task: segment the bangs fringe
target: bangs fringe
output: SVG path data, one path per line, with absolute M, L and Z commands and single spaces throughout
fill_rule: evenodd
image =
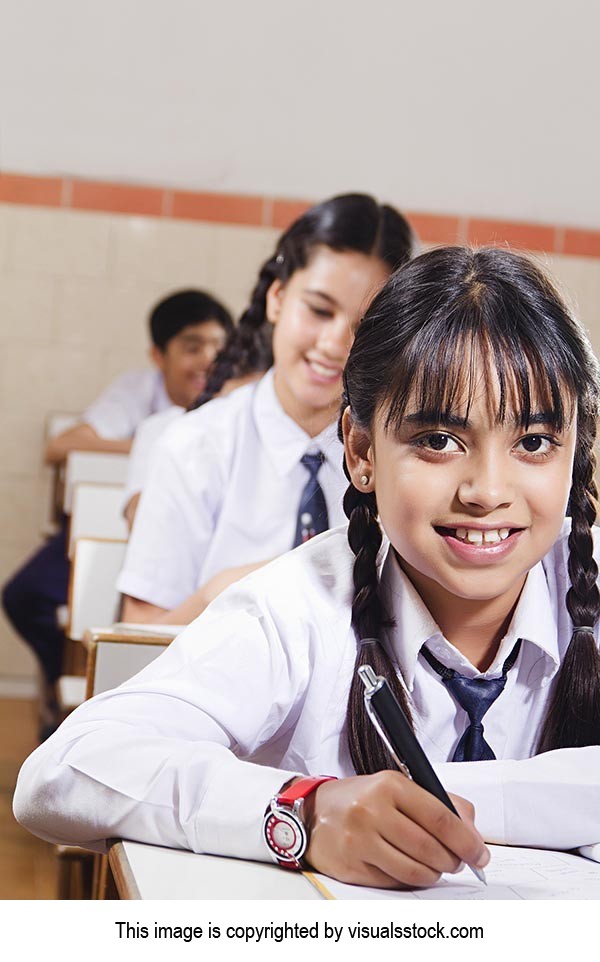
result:
M 527 430 L 532 417 L 543 412 L 554 429 L 560 431 L 570 422 L 577 405 L 577 387 L 573 382 L 571 366 L 561 357 L 556 345 L 542 336 L 535 343 L 513 329 L 500 335 L 497 325 L 492 332 L 482 319 L 477 304 L 471 303 L 459 316 L 454 312 L 418 331 L 399 359 L 393 377 L 396 388 L 389 400 L 385 423 L 386 430 L 399 430 L 409 404 L 425 415 L 430 422 L 443 424 L 452 416 L 467 420 L 482 378 L 487 397 L 494 400 L 496 424 L 504 424 L 509 418 Z

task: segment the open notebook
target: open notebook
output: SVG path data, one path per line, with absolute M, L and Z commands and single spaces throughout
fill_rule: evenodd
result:
M 600 899 L 600 863 L 591 859 L 600 859 L 600 845 L 588 846 L 584 851 L 587 857 L 554 851 L 489 845 L 491 860 L 485 870 L 487 886 L 478 882 L 467 867 L 456 875 L 444 875 L 437 884 L 430 888 L 406 891 L 392 891 L 344 884 L 317 873 L 306 873 L 306 877 L 329 899 L 370 899 L 439 900 L 466 899 L 471 900 Z

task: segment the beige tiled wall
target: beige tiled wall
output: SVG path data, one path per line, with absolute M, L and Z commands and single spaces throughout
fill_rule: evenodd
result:
M 50 473 L 40 464 L 45 416 L 52 410 L 81 411 L 112 377 L 131 367 L 144 364 L 147 347 L 146 318 L 150 306 L 167 291 L 183 286 L 204 286 L 223 299 L 237 315 L 243 307 L 261 262 L 271 251 L 278 232 L 272 228 L 241 227 L 119 215 L 0 205 L 0 582 L 36 547 L 48 500 Z M 600 353 L 600 260 L 553 255 L 542 259 L 554 272 L 590 331 L 596 350 Z M 34 662 L 4 621 L 0 619 L 0 692 L 25 686 L 34 678 Z
M 270 252 L 278 232 L 272 228 L 236 227 L 129 216 L 0 205 L 0 579 L 2 583 L 37 544 L 49 499 L 50 471 L 40 463 L 46 414 L 54 410 L 81 411 L 111 379 L 128 368 L 145 365 L 148 342 L 146 320 L 150 306 L 166 292 L 188 285 L 210 289 L 237 314 L 242 310 L 260 264 Z M 35 676 L 34 661 L 0 615 L 0 691 L 24 690 Z

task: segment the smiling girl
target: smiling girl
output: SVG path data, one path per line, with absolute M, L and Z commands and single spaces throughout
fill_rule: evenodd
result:
M 349 527 L 329 531 L 226 590 L 151 666 L 118 690 L 85 703 L 24 765 L 14 801 L 17 818 L 45 838 L 102 849 L 105 838 L 119 836 L 206 852 L 299 865 L 303 855 L 312 867 L 343 881 L 379 886 L 427 885 L 464 862 L 482 868 L 490 858 L 484 841 L 564 849 L 600 842 L 600 674 L 596 632 L 600 606 L 593 534 L 595 495 L 593 446 L 599 398 L 599 368 L 584 334 L 548 280 L 530 261 L 507 251 L 446 248 L 425 254 L 401 268 L 374 300 L 358 330 L 344 374 L 343 434 L 349 486 L 344 501 Z M 388 680 L 410 716 L 416 735 L 453 798 L 462 820 L 394 768 L 366 716 L 357 668 L 367 663 Z
M 123 613 L 124 620 L 184 624 L 201 612 L 213 595 L 232 581 L 316 533 L 343 521 L 341 505 L 343 488 L 342 453 L 335 426 L 342 390 L 342 372 L 359 318 L 392 270 L 410 257 L 415 239 L 406 220 L 391 207 L 379 205 L 368 195 L 354 194 L 333 198 L 307 211 L 282 235 L 271 257 L 262 267 L 250 303 L 223 355 L 209 387 L 213 394 L 227 381 L 247 374 L 270 354 L 274 364 L 260 383 L 249 385 L 179 418 L 157 444 L 154 465 L 145 484 L 118 589 L 126 596 Z

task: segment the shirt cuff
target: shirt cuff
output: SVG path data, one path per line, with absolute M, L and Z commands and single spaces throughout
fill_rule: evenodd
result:
M 434 769 L 446 791 L 464 798 L 475 806 L 475 825 L 486 842 L 501 844 L 507 844 L 502 771 L 507 763 L 493 760 L 472 762 L 448 762 L 434 765 Z
M 205 853 L 262 861 L 274 861 L 263 837 L 263 824 L 265 812 L 271 799 L 279 793 L 285 783 L 300 775 L 296 772 L 266 767 L 236 759 L 234 765 L 226 764 L 213 772 L 195 818 L 196 850 Z

